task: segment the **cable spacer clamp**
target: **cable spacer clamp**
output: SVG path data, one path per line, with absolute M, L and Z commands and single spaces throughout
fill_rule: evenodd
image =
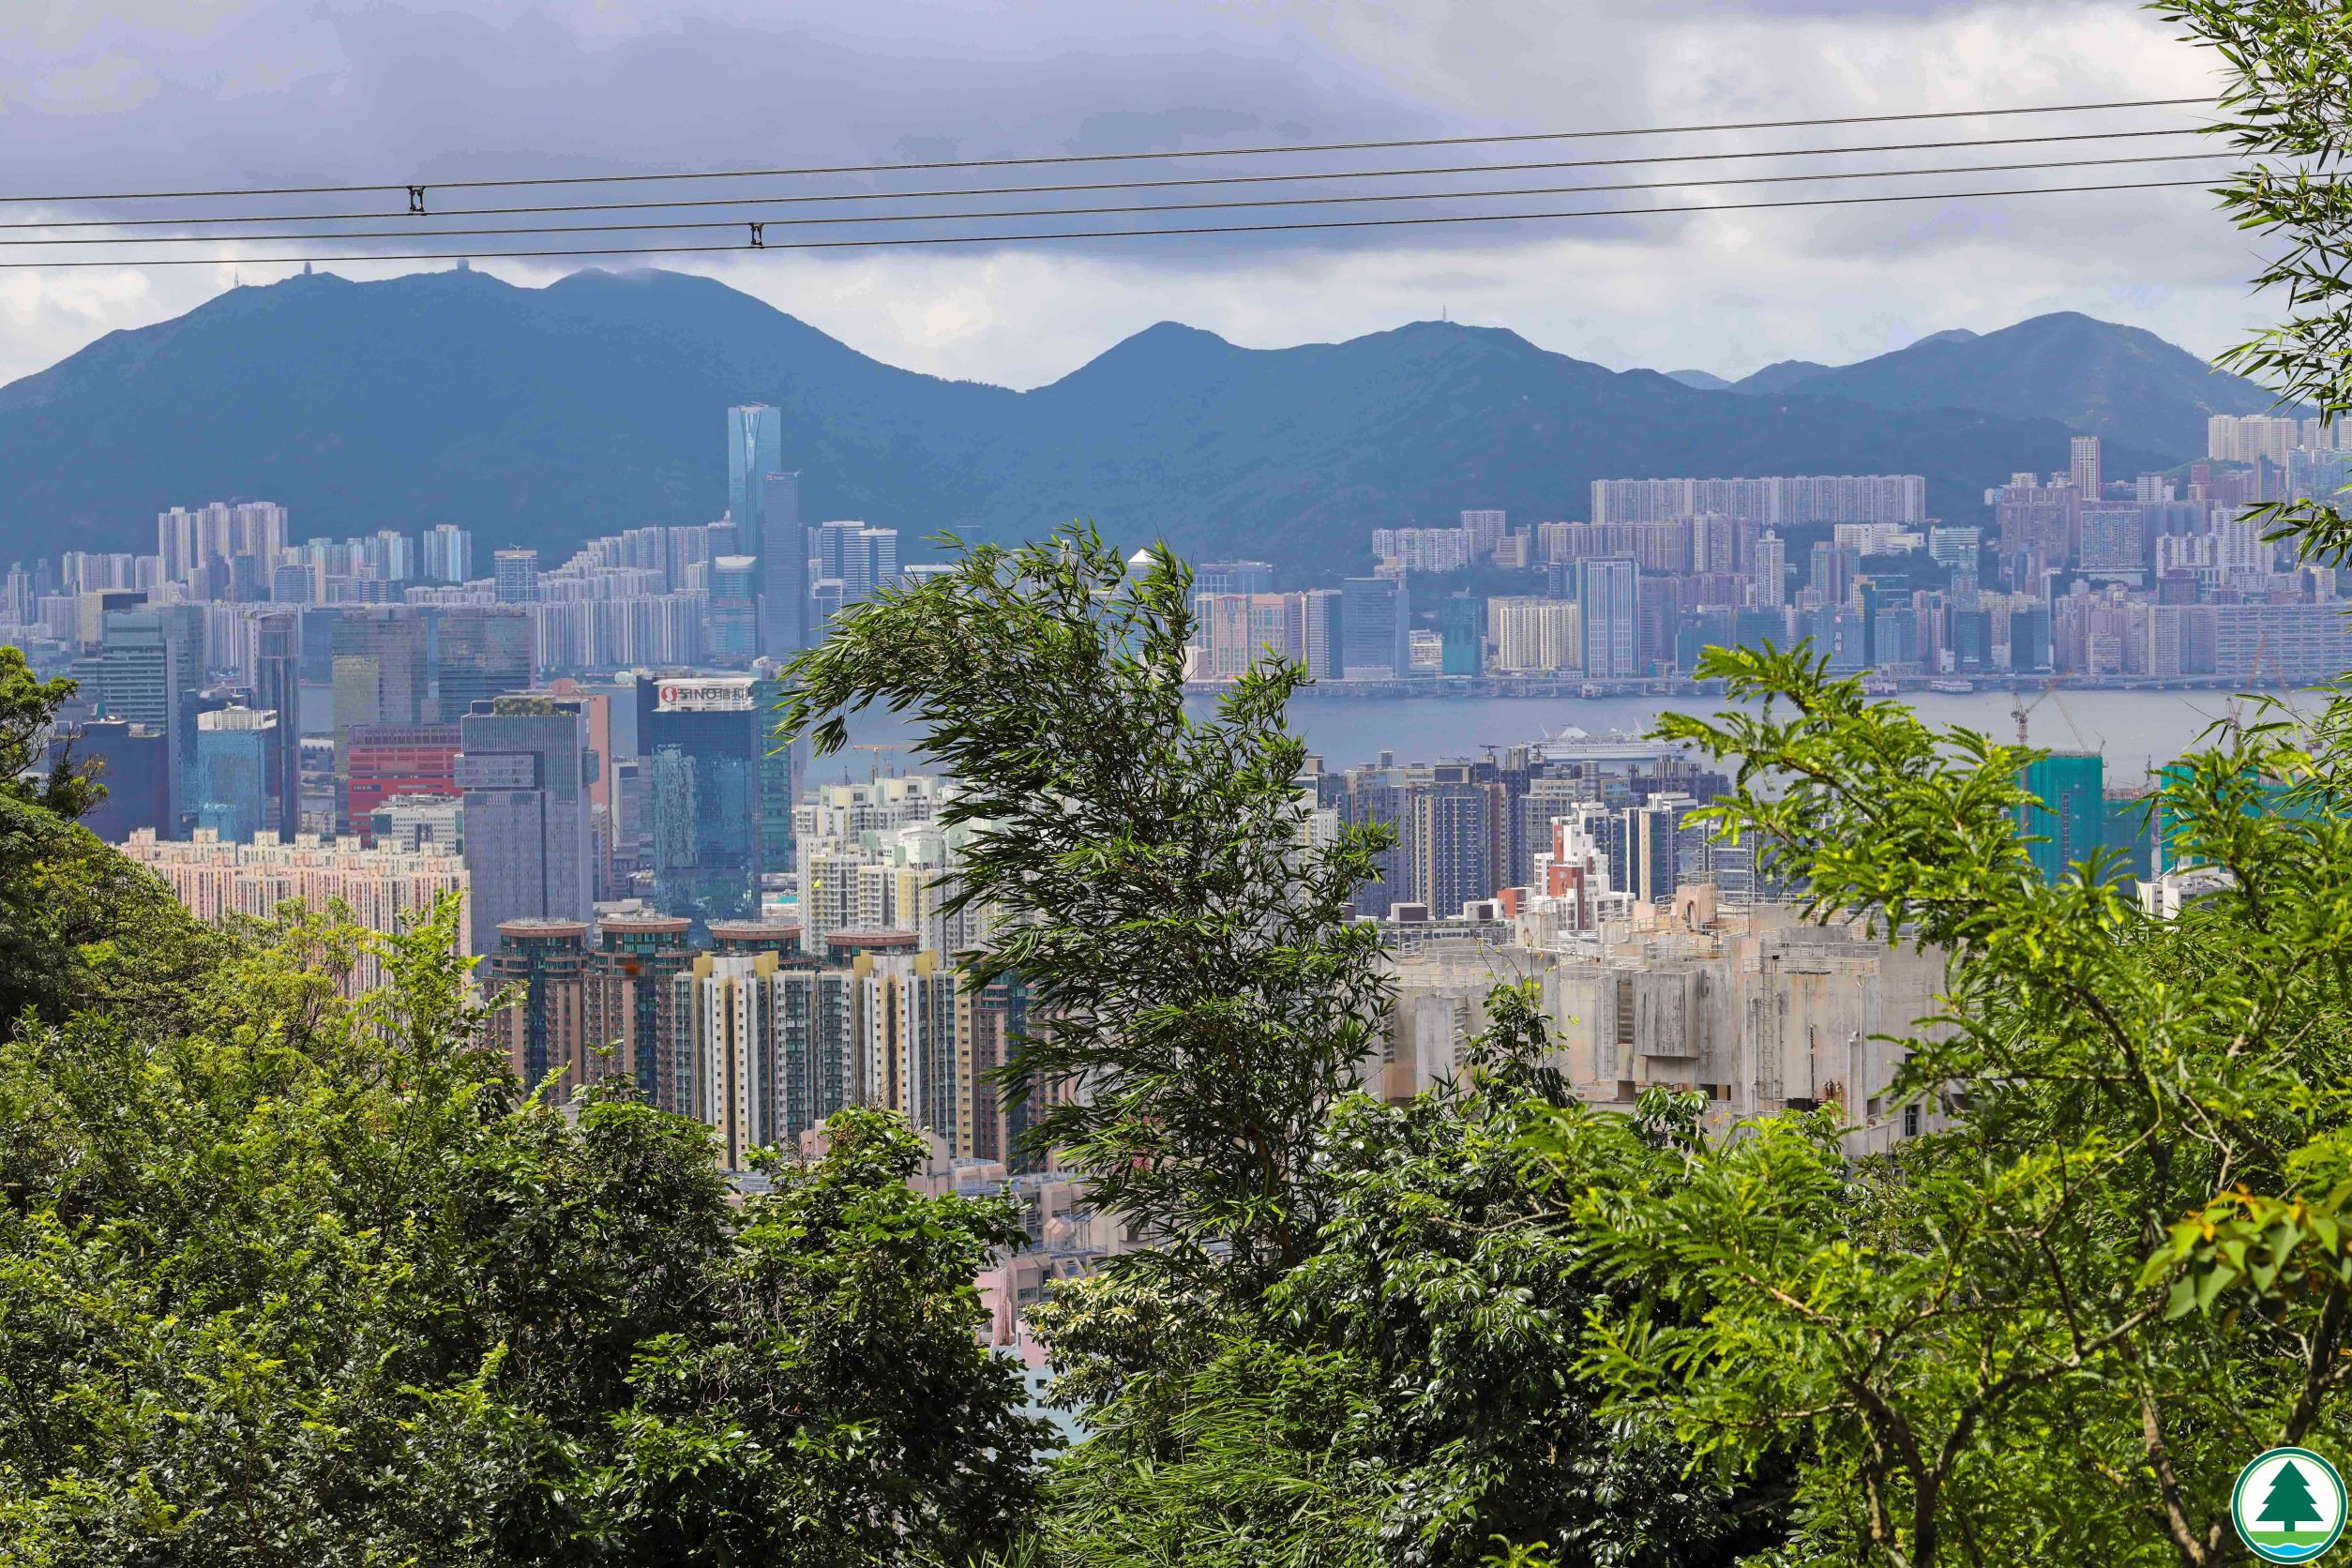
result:
M 409 200 L 409 209 L 410 214 L 422 215 L 426 213 L 425 195 L 427 188 L 421 185 L 411 185 L 406 188 Z

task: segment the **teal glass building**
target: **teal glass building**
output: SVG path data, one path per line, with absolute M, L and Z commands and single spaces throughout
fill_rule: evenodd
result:
M 2105 808 L 2103 758 L 2098 753 L 2054 752 L 2026 766 L 2020 782 L 2038 801 L 2020 809 L 2020 826 L 2031 863 L 2046 883 L 2056 886 L 2070 867 L 2083 863 L 2098 853 L 2104 845 Z

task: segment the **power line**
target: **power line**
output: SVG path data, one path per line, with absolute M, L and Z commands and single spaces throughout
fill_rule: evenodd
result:
M 779 241 L 776 244 L 638 246 L 263 257 L 167 257 L 155 259 L 0 262 L 0 270 L 328 263 L 716 254 L 751 250 L 806 250 L 927 247 L 1243 234 L 1264 234 L 1783 209 L 1930 201 L 1952 201 L 2026 195 L 2213 187 L 2208 179 L 2185 179 L 1981 190 L 1900 193 L 1731 204 L 1710 204 L 1502 214 L 1467 214 L 1180 227 Z
M 1251 157 L 1467 145 L 1500 145 L 1556 141 L 1757 130 L 2173 107 L 2210 102 L 2202 97 L 1716 124 L 1185 150 L 1069 155 L 762 169 L 480 179 L 0 196 L 0 203 L 56 204 L 270 195 L 342 194 L 466 188 L 503 188 L 701 179 L 718 179 L 1125 162 L 1184 158 Z
M 1291 172 L 1164 179 L 942 188 L 910 191 L 864 191 L 452 208 L 423 214 L 406 208 L 354 212 L 128 219 L 42 219 L 0 224 L 0 229 L 197 227 L 271 222 L 305 222 L 679 209 L 698 207 L 888 202 L 956 197 L 1068 193 L 1369 179 L 1780 158 L 2130 140 L 2203 134 L 2194 127 L 2177 128 L 1841 146 L 1648 155 L 1605 158 L 1548 160 L 1392 169 Z
M 867 214 L 758 219 L 759 228 L 920 223 L 988 219 L 1172 213 L 1210 210 L 1278 208 L 1704 188 L 1779 183 L 1810 183 L 2113 166 L 2236 157 L 2236 149 L 2218 148 L 2208 152 L 1926 168 L 1745 176 L 1718 179 L 1397 192 L 921 213 Z M 556 234 L 670 232 L 746 227 L 744 219 L 708 219 L 684 221 L 648 221 L 456 228 L 344 231 L 234 235 L 239 243 L 264 243 Z M 173 234 L 150 236 L 115 235 L 0 239 L 0 248 L 44 248 L 120 245 L 148 246 L 218 243 L 221 235 Z M 347 259 L 368 259 L 364 250 Z

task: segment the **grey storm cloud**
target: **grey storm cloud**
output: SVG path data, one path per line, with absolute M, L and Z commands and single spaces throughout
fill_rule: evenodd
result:
M 1021 5 L 962 0 L 21 0 L 0 8 L 0 194 L 553 175 L 1045 156 L 1760 120 L 2168 96 L 2209 82 L 2208 67 L 2129 0 L 1034 0 Z M 2243 319 L 2244 246 L 2193 191 L 2022 200 L 1042 246 L 664 261 L 722 276 L 902 364 L 1021 382 L 1057 373 L 1122 332 L 1171 313 L 1261 343 L 1367 330 L 1443 309 L 1595 357 L 1736 370 L 1774 356 L 1854 357 L 1945 325 L 1995 326 L 2039 309 L 2086 308 L 2210 347 Z M 0 376 L 23 372 L 105 329 L 173 314 L 231 280 L 227 270 L 126 268 L 0 275 Z M 1598 205 L 1735 204 L 1781 192 L 1728 186 L 1695 196 L 1623 193 Z M 1559 185 L 1650 177 L 1637 171 L 1503 176 L 1493 183 Z M 1713 146 L 1756 148 L 1844 137 L 1829 130 L 1718 138 Z M 813 189 L 905 188 L 903 173 L 814 183 Z M 1566 156 L 1537 145 L 1444 158 L 1453 162 Z M 1567 145 L 1596 152 L 1689 145 L 1653 139 Z M 1259 208 L 1246 221 L 1330 217 L 1330 209 Z M 543 280 L 564 263 L 505 264 L 517 280 Z M 1854 140 L 1932 140 L 1933 122 L 1897 137 L 1855 128 Z M 1596 204 L 1556 195 L 1536 209 Z
M 898 8 L 899 27 L 878 27 L 873 6 L 700 8 L 647 3 L 579 8 L 323 4 L 309 0 L 210 7 L 169 4 L 23 8 L 0 26 L 0 113 L 17 173 L 100 186 L 177 179 L 205 183 L 604 172 L 767 162 L 830 162 L 1156 148 L 1255 136 L 1352 137 L 1422 134 L 1453 121 L 1382 87 L 1298 31 L 1221 25 L 1215 8 L 1024 5 L 983 15 L 952 7 Z
M 451 5 L 357 0 L 26 0 L 0 10 L 0 118 L 15 173 L 69 186 L 601 172 L 769 162 L 880 161 L 1211 146 L 1258 139 L 1349 140 L 1644 122 L 1664 91 L 1691 91 L 1731 112 L 1805 103 L 1830 113 L 1874 96 L 1872 85 L 1821 68 L 1819 33 L 1792 34 L 1787 58 L 1742 44 L 1709 57 L 1704 39 L 1772 23 L 1904 27 L 1971 8 L 1932 0 L 1395 0 L 1395 4 L 1208 4 L 1196 0 L 1037 0 L 1025 4 L 766 4 L 648 0 Z M 2131 9 L 2043 5 L 2035 12 Z

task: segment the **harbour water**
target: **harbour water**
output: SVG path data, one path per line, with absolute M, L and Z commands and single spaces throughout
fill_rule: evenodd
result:
M 1478 755 L 1485 746 L 1503 746 L 1576 728 L 1591 732 L 1646 732 L 1665 710 L 1712 712 L 1727 705 L 1722 699 L 1680 701 L 1659 698 L 1409 700 L 1371 703 L 1309 699 L 1292 704 L 1291 722 L 1332 768 L 1371 761 L 1381 748 L 1395 751 L 1400 760 Z M 2020 701 L 2028 706 L 2028 734 L 2032 744 L 2055 749 L 2098 751 L 2106 757 L 2109 778 L 2127 781 L 2195 747 L 2204 732 L 2235 711 L 2250 715 L 2249 706 L 2227 691 L 2102 691 L 2067 694 L 2062 688 L 2051 694 L 1983 691 L 1970 694 L 1907 693 L 1899 700 L 1937 727 L 1962 726 L 2007 742 L 2016 735 L 2014 710 Z M 2308 715 L 2321 706 L 2317 693 L 2298 694 L 2293 706 Z
M 1592 734 L 1646 732 L 1667 709 L 1710 712 L 1724 706 L 1723 699 L 1606 698 L 1415 698 L 1379 700 L 1319 698 L 1310 692 L 1293 701 L 1290 724 L 1329 769 L 1370 762 L 1387 749 L 1401 761 L 1479 756 L 1484 748 L 1542 739 L 1574 727 Z M 1968 694 L 1909 693 L 1899 699 L 1933 725 L 1964 726 L 2003 741 L 2014 739 L 2016 703 L 2028 705 L 2028 737 L 2037 746 L 2103 753 L 2111 783 L 2130 783 L 2198 745 L 2201 734 L 2235 712 L 2252 716 L 2250 704 L 2226 690 L 2163 691 L 2111 690 L 2067 692 L 2062 687 L 2051 693 L 1983 691 Z M 852 752 L 817 763 L 812 779 L 865 778 L 879 756 L 883 769 L 916 766 L 908 753 Z M 852 724 L 852 740 L 871 746 L 912 741 L 912 727 L 894 716 L 874 713 Z M 2293 709 L 2309 716 L 2322 706 L 2322 694 L 2303 691 L 2288 699 Z

